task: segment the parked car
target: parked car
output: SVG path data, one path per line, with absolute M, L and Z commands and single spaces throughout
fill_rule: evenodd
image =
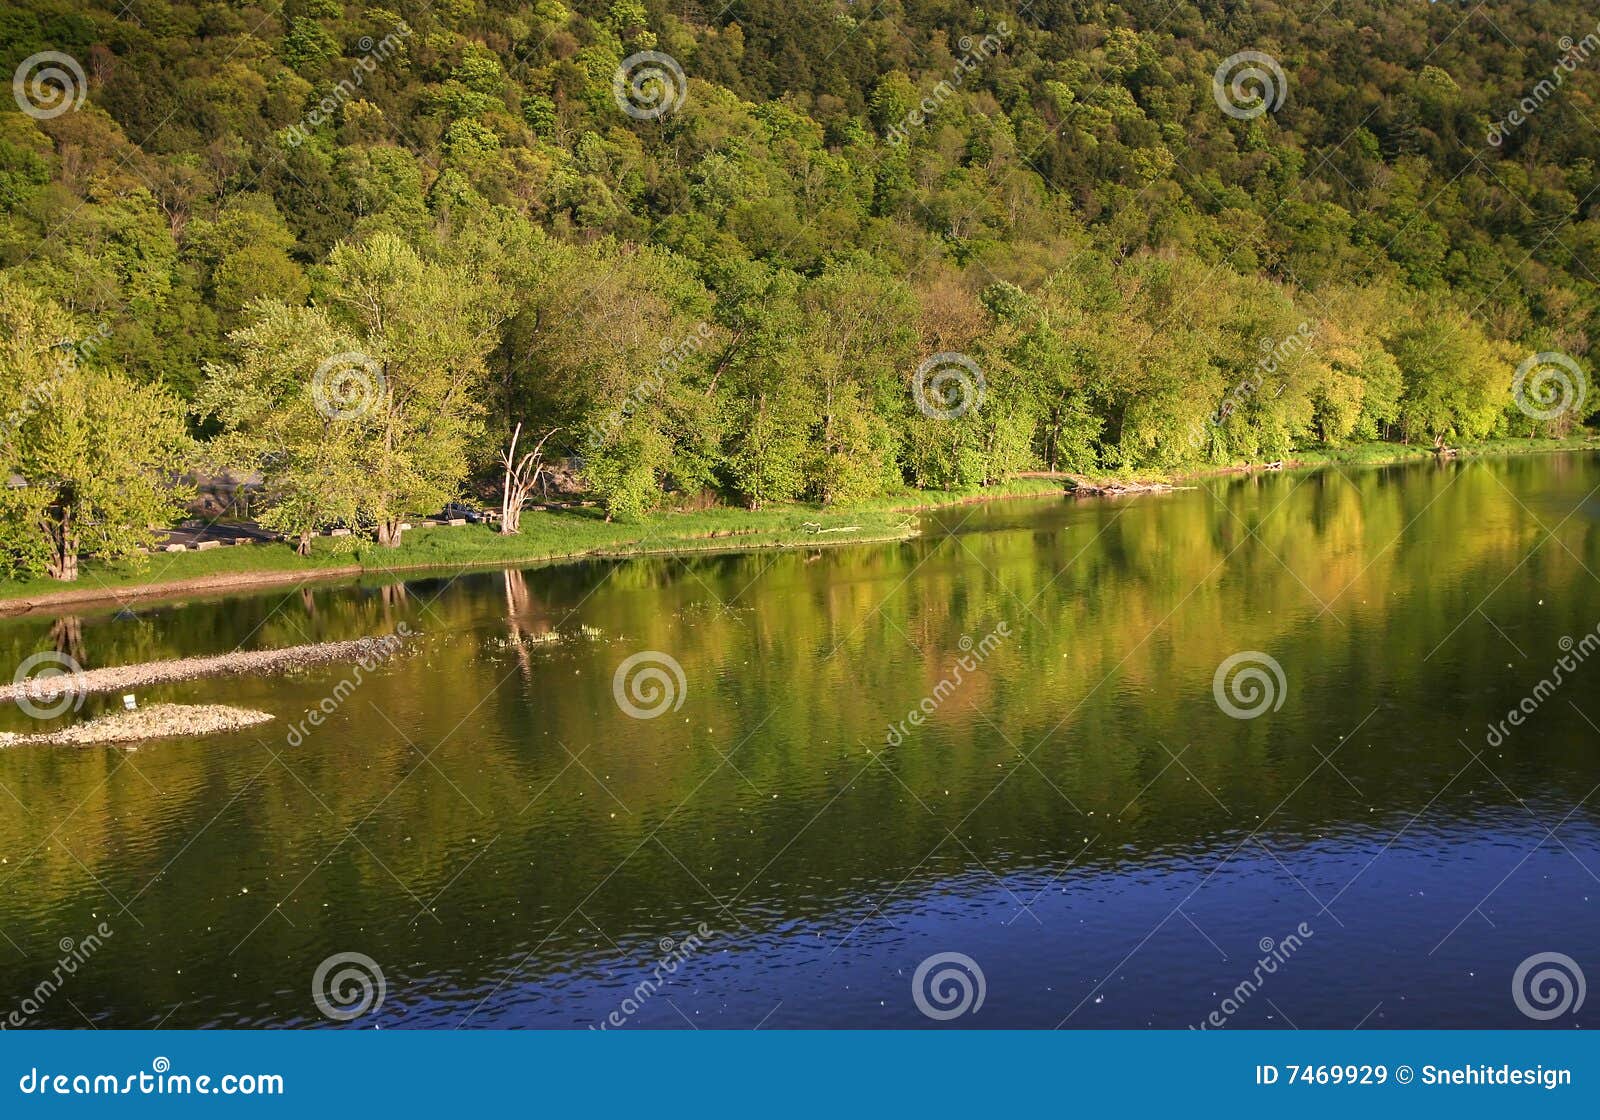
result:
M 487 515 L 482 511 L 460 502 L 451 502 L 446 505 L 437 519 L 446 521 L 463 519 L 473 524 L 484 523 L 487 519 Z

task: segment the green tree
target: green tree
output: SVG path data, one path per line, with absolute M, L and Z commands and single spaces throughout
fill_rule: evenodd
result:
M 833 266 L 802 289 L 799 355 L 816 381 L 817 406 L 809 475 L 811 492 L 824 503 L 848 502 L 879 494 L 899 484 L 898 436 L 889 418 L 902 416 L 909 400 L 915 367 L 916 305 L 909 288 L 902 281 L 860 261 Z
M 0 336 L 6 340 L 0 356 L 8 375 L 0 443 L 0 555 L 14 573 L 45 573 L 62 581 L 78 579 L 80 558 L 117 561 L 137 558 L 182 509 L 184 495 L 174 480 L 188 465 L 191 450 L 180 404 L 160 387 L 139 385 L 117 370 L 85 368 L 73 341 L 82 335 L 62 309 L 11 281 L 0 277 Z
M 203 219 L 192 223 L 187 233 L 186 253 L 205 272 L 205 292 L 225 325 L 235 324 L 248 304 L 259 298 L 273 298 L 292 305 L 304 302 L 310 287 L 301 267 L 290 257 L 295 242 L 270 198 L 262 195 L 244 195 L 227 203 L 214 221 Z
M 471 466 L 474 441 L 482 434 L 487 394 L 486 360 L 510 306 L 491 276 L 453 265 L 428 262 L 393 234 L 378 234 L 362 244 L 340 243 L 331 253 L 324 291 L 327 307 L 293 308 L 272 300 L 255 304 L 253 324 L 231 336 L 241 360 L 211 365 L 205 405 L 267 474 L 268 489 L 280 495 L 276 519 L 302 537 L 319 520 L 352 518 L 371 528 L 381 546 L 397 546 L 406 515 L 433 512 L 457 496 Z
M 294 538 L 299 555 L 309 555 L 315 531 L 332 523 L 358 524 L 363 516 L 363 496 L 369 483 L 364 469 L 366 446 L 373 434 L 363 415 L 320 407 L 312 373 L 332 354 L 354 353 L 359 340 L 335 327 L 324 310 L 299 308 L 262 300 L 251 309 L 255 321 L 229 335 L 238 361 L 209 363 L 198 403 L 203 413 L 219 420 L 223 430 L 209 451 L 220 466 L 258 469 L 267 482 L 266 505 L 257 515 L 262 526 Z
M 750 261 L 732 260 L 721 263 L 714 271 L 719 297 L 716 314 L 729 339 L 712 378 L 725 403 L 723 471 L 733 492 L 752 510 L 768 503 L 798 497 L 806 487 L 811 425 L 816 414 L 816 384 L 796 342 L 803 326 L 798 298 L 799 276 Z
M 1504 407 L 1509 366 L 1504 353 L 1464 313 L 1434 304 L 1422 304 L 1397 333 L 1391 347 L 1404 377 L 1404 392 L 1400 402 L 1400 427 L 1407 441 L 1421 437 L 1440 444 L 1448 438 L 1477 439 L 1490 435 Z

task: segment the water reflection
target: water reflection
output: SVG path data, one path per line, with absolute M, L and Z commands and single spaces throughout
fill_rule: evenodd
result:
M 295 750 L 281 736 L 343 676 L 327 666 L 272 680 L 222 679 L 153 689 L 149 698 L 241 702 L 281 717 L 255 734 L 149 745 L 139 751 L 0 753 L 0 931 L 0 993 L 30 990 L 55 941 L 106 918 L 117 931 L 72 1002 L 101 1025 L 320 1023 L 306 989 L 315 964 L 336 951 L 364 951 L 390 971 L 385 1024 L 590 1025 L 656 960 L 659 942 L 706 924 L 720 933 L 630 1025 L 922 1025 L 907 987 L 918 960 L 947 948 L 971 954 L 989 975 L 982 1025 L 1187 1025 L 1209 1010 L 1257 941 L 1309 920 L 1317 934 L 1242 1026 L 1285 1013 L 1301 1026 L 1350 1026 L 1382 999 L 1371 1025 L 1518 1025 L 1505 977 L 1531 951 L 1596 943 L 1595 727 L 1590 682 L 1539 708 L 1538 722 L 1495 749 L 1483 737 L 1559 654 L 1558 640 L 1600 622 L 1596 522 L 1581 511 L 1600 478 L 1594 457 L 1557 457 L 1211 480 L 1192 492 L 1111 502 L 1013 502 L 940 511 L 905 545 L 634 561 L 317 588 L 0 625 L 0 663 L 64 643 L 85 666 L 393 632 L 402 621 L 420 634 Z M 641 650 L 668 652 L 686 671 L 684 706 L 653 720 L 630 719 L 611 696 L 614 668 Z M 1282 709 L 1242 721 L 1212 698 L 1213 671 L 1241 649 L 1270 653 L 1289 682 Z M 1001 622 L 1012 636 L 952 688 L 950 666 Z M 884 728 L 937 692 L 933 713 L 891 749 Z M 83 1025 L 64 1004 L 39 1014 L 46 1025 Z

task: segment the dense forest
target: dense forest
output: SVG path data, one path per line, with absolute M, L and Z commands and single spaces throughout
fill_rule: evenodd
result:
M 1600 353 L 1600 18 L 1584 4 L 1040 0 L 978 6 L 946 0 L 737 0 L 724 6 L 683 0 L 440 0 L 384 6 L 317 0 L 260 5 L 236 0 L 16 0 L 0 12 L 0 66 L 15 79 L 0 119 L 0 462 L 0 542 L 12 567 L 70 575 L 76 556 L 124 553 L 173 498 L 160 480 L 187 466 L 263 469 L 275 503 L 265 520 L 289 534 L 342 522 L 394 539 L 399 523 L 489 481 L 516 424 L 581 464 L 581 483 L 620 518 L 691 502 L 857 501 L 904 488 L 982 485 L 1025 470 L 1122 473 L 1279 458 L 1307 445 L 1381 439 L 1446 443 L 1498 435 L 1567 435 L 1600 405 L 1587 373 Z

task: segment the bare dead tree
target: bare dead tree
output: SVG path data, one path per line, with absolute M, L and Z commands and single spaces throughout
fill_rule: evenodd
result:
M 532 450 L 527 452 L 519 459 L 516 450 L 522 426 L 520 421 L 516 426 L 508 448 L 502 454 L 501 458 L 504 469 L 504 483 L 500 525 L 500 534 L 505 535 L 517 534 L 520 529 L 520 518 L 526 503 L 539 483 L 545 464 L 542 458 L 542 449 L 548 439 L 561 429 L 553 428 L 543 436 Z

